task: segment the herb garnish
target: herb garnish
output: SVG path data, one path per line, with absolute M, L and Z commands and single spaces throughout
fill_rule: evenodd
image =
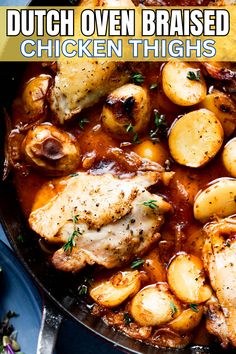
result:
M 175 313 L 177 313 L 178 310 L 173 301 L 170 301 L 170 305 L 172 313 L 171 316 L 173 317 Z
M 200 69 L 194 71 L 190 71 L 187 73 L 187 77 L 189 80 L 196 81 L 200 81 Z
M 13 325 L 10 322 L 11 318 L 15 317 L 18 315 L 14 312 L 10 311 L 9 310 L 3 319 L 0 324 L 0 353 L 24 353 L 20 352 L 20 345 L 17 343 L 16 338 L 17 333 L 14 329 Z
M 128 313 L 124 313 L 124 320 L 126 325 L 129 325 L 132 321 L 133 323 L 133 321 L 129 314 Z
M 70 177 L 74 177 L 78 176 L 78 173 L 74 173 L 69 175 Z
M 74 224 L 78 222 L 79 214 L 75 215 L 72 217 L 72 220 Z
M 137 72 L 132 75 L 132 79 L 133 83 L 138 84 L 140 84 L 144 82 L 144 78 L 142 74 Z
M 155 209 L 159 207 L 156 205 L 157 201 L 155 200 L 148 200 L 150 201 L 143 202 L 143 205 L 148 207 L 152 209 Z
M 85 118 L 81 118 L 83 119 L 80 119 L 79 123 L 79 127 L 83 130 L 86 123 L 87 124 L 90 122 L 89 119 Z
M 161 114 L 156 110 L 154 110 L 154 117 L 155 129 L 150 131 L 149 135 L 152 141 L 156 142 L 159 141 L 158 134 L 162 135 L 166 135 L 167 125 L 165 115 Z
M 22 235 L 19 235 L 17 238 L 18 242 L 23 243 L 24 243 L 24 239 Z
M 138 259 L 134 260 L 131 264 L 131 269 L 135 269 L 140 267 L 140 266 L 144 264 L 144 259 Z
M 124 127 L 126 127 L 126 132 L 130 133 L 128 132 L 134 132 L 134 126 L 130 123 Z
M 72 218 L 73 223 L 74 227 L 74 230 L 70 237 L 68 239 L 67 243 L 64 244 L 63 249 L 65 252 L 70 253 L 71 253 L 73 248 L 75 245 L 75 240 L 74 240 L 76 236 L 82 235 L 82 233 L 76 225 L 76 224 L 78 221 L 79 215 L 73 215 Z
M 133 144 L 139 144 L 140 142 L 138 135 L 134 128 L 134 126 L 130 123 L 127 125 L 125 125 L 126 131 L 126 132 L 135 134 L 133 136 L 133 141 L 132 139 Z
M 194 312 L 198 313 L 199 312 L 198 305 L 196 304 L 190 304 L 189 306 Z
M 157 88 L 158 87 L 158 83 L 152 83 L 149 87 L 150 90 L 153 90 Z
M 87 295 L 88 289 L 87 285 L 83 284 L 79 286 L 78 290 L 78 294 L 81 295 Z
M 75 242 L 74 239 L 77 235 L 78 237 L 78 234 L 76 230 L 75 230 L 68 239 L 67 243 L 65 245 L 64 243 L 63 249 L 66 253 L 67 252 L 71 253 L 74 246 L 75 246 Z

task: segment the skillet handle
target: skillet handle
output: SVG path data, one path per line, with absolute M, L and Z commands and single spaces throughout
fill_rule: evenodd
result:
M 38 339 L 37 350 L 37 354 L 53 354 L 61 322 L 62 322 L 63 318 L 63 317 L 58 311 L 58 309 L 49 299 L 45 298 L 45 300 L 41 325 L 40 331 Z

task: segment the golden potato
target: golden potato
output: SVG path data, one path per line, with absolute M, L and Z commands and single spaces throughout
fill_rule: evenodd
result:
M 179 315 L 181 311 L 181 307 L 179 303 L 176 299 L 170 292 L 167 283 L 156 283 L 158 284 L 148 286 L 144 288 L 135 295 L 131 302 L 130 309 L 131 314 L 134 319 L 139 325 L 144 326 L 155 326 L 164 324 L 170 321 L 174 318 Z
M 217 153 L 221 147 L 222 143 L 223 143 L 224 133 L 222 126 L 220 122 L 215 115 L 215 114 L 205 109 L 200 109 L 186 114 L 179 119 L 175 121 L 171 128 L 169 139 L 169 144 L 170 152 L 175 161 L 183 165 L 196 168 L 202 166 L 211 160 Z
M 164 67 L 162 73 L 162 83 L 164 92 L 169 99 L 174 103 L 181 106 L 191 106 L 201 102 L 205 99 L 207 93 L 207 89 L 205 81 L 202 75 L 200 70 L 197 65 L 193 63 L 181 62 L 173 62 L 169 61 Z
M 108 280 L 104 280 L 94 284 L 91 288 L 89 292 L 90 296 L 98 303 L 103 306 L 110 307 L 114 307 L 119 305 L 129 297 L 135 294 L 139 291 L 141 284 L 141 278 L 139 272 L 136 270 L 132 271 L 126 271 L 117 273 Z
M 176 318 L 169 323 L 168 326 L 175 331 L 181 334 L 185 334 L 187 332 L 191 331 L 196 327 L 197 327 L 201 320 L 203 313 L 203 306 L 200 305 L 196 306 L 195 304 L 194 309 L 195 309 L 194 311 L 191 307 L 185 310 Z
M 215 216 L 222 217 L 226 217 L 232 215 L 236 213 L 236 204 L 235 200 L 236 192 L 236 179 L 232 178 L 219 178 L 219 179 L 212 181 L 209 187 L 199 193 L 196 197 L 194 204 L 194 217 L 198 220 L 204 223 L 210 220 L 211 217 Z
M 103 107 L 101 118 L 104 126 L 109 132 L 120 138 L 124 137 L 132 139 L 137 134 L 144 132 L 145 128 L 146 128 L 150 118 L 150 100 L 148 95 L 147 90 L 137 85 L 131 84 L 127 84 L 113 91 L 107 98 L 105 103 Z
M 55 126 L 47 124 L 37 125 L 34 129 L 29 130 L 22 144 L 22 150 L 27 162 L 33 167 L 48 175 L 55 176 L 67 175 L 75 170 L 79 166 L 81 158 L 80 153 L 80 148 L 75 138 L 70 134 L 57 128 Z
M 207 285 L 205 285 L 205 281 L 204 268 L 201 259 L 195 256 L 183 252 L 174 257 L 168 267 L 167 274 L 168 283 L 172 291 L 181 301 L 189 303 L 194 303 L 198 304 L 207 301 L 210 297 L 212 293 L 210 287 Z
M 222 92 L 218 91 L 213 91 L 213 92 L 207 95 L 205 99 L 201 102 L 200 106 L 209 110 L 213 112 L 217 117 L 220 121 L 224 130 L 226 136 L 228 136 L 232 134 L 235 129 L 236 123 L 236 108 L 234 103 L 230 98 L 229 96 Z
M 146 273 L 147 273 L 148 277 L 153 283 L 160 282 L 165 282 L 166 280 L 166 270 L 164 265 L 161 261 L 158 249 L 155 248 L 150 252 L 147 255 L 144 260 L 143 268 Z
M 30 119 L 35 118 L 39 116 L 44 113 L 45 103 L 45 98 L 48 88 L 49 84 L 50 76 L 46 75 L 39 75 L 26 83 L 24 89 L 23 88 L 22 98 L 24 109 L 26 113 L 29 117 Z
M 223 150 L 222 157 L 223 163 L 226 169 L 232 177 L 236 177 L 236 138 L 233 138 L 226 144 Z
M 164 166 L 165 161 L 168 159 L 169 155 L 165 147 L 160 143 L 154 143 L 150 140 L 146 140 L 136 146 L 135 146 L 134 150 L 140 157 L 145 158 L 158 163 L 163 166 Z

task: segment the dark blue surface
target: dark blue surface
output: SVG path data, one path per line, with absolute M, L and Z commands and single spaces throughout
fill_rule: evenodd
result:
M 41 299 L 37 290 L 33 285 L 28 275 L 20 264 L 11 250 L 0 240 L 0 265 L 2 268 L 2 273 L 0 277 L 0 286 L 1 290 L 0 299 L 0 318 L 2 319 L 5 314 L 10 310 L 15 312 L 19 315 L 12 319 L 11 322 L 17 330 L 18 334 L 17 339 L 21 346 L 21 350 L 25 353 L 36 353 L 37 343 L 37 339 L 40 327 L 42 312 L 42 308 Z

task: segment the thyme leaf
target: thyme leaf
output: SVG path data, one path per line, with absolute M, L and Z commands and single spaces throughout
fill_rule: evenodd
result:
M 158 208 L 158 205 L 156 205 L 157 201 L 155 200 L 148 200 L 150 201 L 143 202 L 143 205 L 148 207 L 152 209 L 154 209 Z
M 133 83 L 138 84 L 140 84 L 144 82 L 144 78 L 142 74 L 137 72 L 135 74 L 134 72 L 131 78 L 132 78 Z
M 155 129 L 150 131 L 149 135 L 151 139 L 152 140 L 158 142 L 156 141 L 160 141 L 159 140 L 158 136 L 159 134 L 164 136 L 166 135 L 167 125 L 165 115 L 161 114 L 156 110 L 154 110 L 154 117 Z
M 79 127 L 83 130 L 85 125 L 89 123 L 90 122 L 89 119 L 85 118 L 81 118 L 83 119 L 80 119 L 79 123 Z
M 77 238 L 78 234 L 77 230 L 74 230 L 70 237 L 68 239 L 67 243 L 64 244 L 63 249 L 66 253 L 67 252 L 71 253 L 73 248 L 75 245 L 75 240 L 74 240 L 76 236 Z
M 88 289 L 87 285 L 83 284 L 81 284 L 78 288 L 78 294 L 82 296 L 87 295 Z
M 130 123 L 127 125 L 125 125 L 126 131 L 126 132 L 131 133 L 133 133 L 133 138 L 132 143 L 135 144 L 139 144 L 140 142 L 138 135 L 134 128 L 134 126 Z
M 131 264 L 131 269 L 135 269 L 140 267 L 140 266 L 144 264 L 144 259 L 138 259 L 134 260 Z
M 192 81 L 200 81 L 200 69 L 198 69 L 194 71 L 189 71 L 187 74 L 187 78 Z
M 189 306 L 194 312 L 198 313 L 199 312 L 198 305 L 196 304 L 190 304 Z
M 170 305 L 172 313 L 171 316 L 173 317 L 175 313 L 179 312 L 178 311 L 178 310 L 173 301 L 170 301 Z
M 124 313 L 124 320 L 126 325 L 128 325 L 132 322 L 133 322 L 132 318 L 131 317 L 128 313 Z
M 130 133 L 128 132 L 134 132 L 134 127 L 130 122 L 129 124 L 125 126 L 126 130 L 126 132 Z

